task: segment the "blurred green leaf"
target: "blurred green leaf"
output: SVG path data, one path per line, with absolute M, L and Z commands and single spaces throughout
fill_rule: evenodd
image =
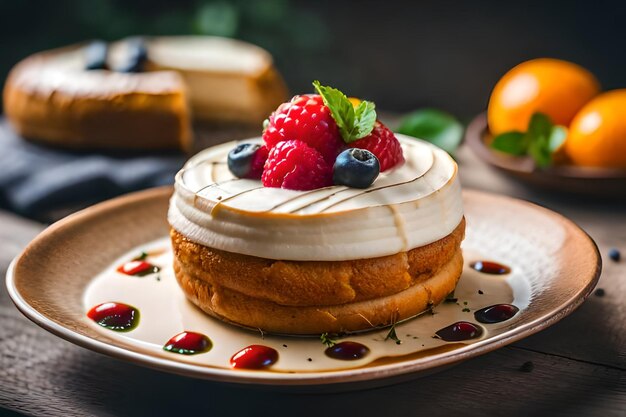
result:
M 524 132 L 511 131 L 499 135 L 494 138 L 490 145 L 493 149 L 510 154 L 518 156 L 526 155 L 528 150 L 528 143 Z
M 528 129 L 525 133 L 516 131 L 506 132 L 495 137 L 490 146 L 495 149 L 503 152 L 517 156 L 521 156 L 528 155 L 533 159 L 537 167 L 542 168 L 552 165 L 553 161 L 553 153 L 562 145 L 566 138 L 567 134 L 567 130 L 564 126 L 554 125 L 547 115 L 540 113 L 534 113 L 529 122 Z
M 294 25 L 290 22 L 285 25 L 285 30 L 291 38 L 291 40 L 296 47 L 306 50 L 314 49 L 325 44 L 328 40 L 327 34 L 328 30 L 323 18 L 315 14 L 304 11 L 294 11 L 293 15 L 293 19 L 297 21 L 299 25 Z
M 548 145 L 551 152 L 555 152 L 564 142 L 567 136 L 567 129 L 562 126 L 556 125 L 552 127 L 549 137 L 549 143 Z
M 542 113 L 537 112 L 532 115 L 528 127 L 528 133 L 532 136 L 536 138 L 544 136 L 547 137 L 549 136 L 553 125 L 549 117 Z
M 538 167 L 543 168 L 552 164 L 552 158 L 551 137 L 555 126 L 547 115 L 537 112 L 532 115 L 529 124 L 527 134 L 527 140 L 529 144 L 528 149 L 528 153 L 534 160 Z M 564 137 L 561 137 L 557 131 L 555 141 L 564 140 Z
M 532 157 L 535 163 L 538 167 L 543 168 L 551 165 L 552 160 L 551 153 L 547 145 L 547 141 L 545 136 L 535 138 L 530 142 L 528 150 L 528 154 Z
M 232 37 L 236 34 L 239 24 L 239 12 L 236 7 L 232 3 L 222 2 L 206 3 L 199 9 L 196 20 L 196 26 L 197 30 L 200 34 L 217 36 Z
M 438 110 L 428 108 L 415 111 L 406 116 L 402 121 L 398 131 L 399 133 L 426 140 L 443 149 L 450 154 L 454 154 L 462 140 L 464 129 L 463 125 L 451 114 Z
M 263 24 L 270 24 L 268 25 L 278 24 L 285 20 L 289 8 L 289 4 L 287 0 L 255 0 L 253 1 L 248 1 L 244 3 L 247 7 L 243 11 L 247 13 L 254 21 Z

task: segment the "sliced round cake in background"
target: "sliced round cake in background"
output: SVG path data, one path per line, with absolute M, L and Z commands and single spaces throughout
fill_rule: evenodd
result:
M 173 71 L 148 73 L 124 73 L 105 70 L 84 70 L 84 50 L 81 45 L 36 54 L 25 59 L 11 71 L 4 88 L 4 104 L 5 114 L 18 134 L 26 138 L 61 147 L 88 149 L 145 149 L 188 148 L 191 140 L 190 124 L 185 85 L 181 76 Z
M 141 39 L 134 38 L 111 44 L 108 48 L 87 43 L 34 54 L 17 64 L 10 73 L 4 88 L 4 104 L 5 114 L 17 132 L 25 138 L 62 147 L 85 149 L 190 149 L 192 139 L 191 120 L 198 121 L 253 124 L 261 122 L 267 113 L 286 98 L 286 89 L 281 77 L 274 68 L 270 54 L 261 48 L 240 41 L 209 37 L 157 37 Z M 106 62 L 95 62 L 104 54 Z

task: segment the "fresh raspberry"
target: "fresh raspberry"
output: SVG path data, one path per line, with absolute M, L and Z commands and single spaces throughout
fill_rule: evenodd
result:
M 374 128 L 369 135 L 350 144 L 351 147 L 369 150 L 378 158 L 381 172 L 385 171 L 405 161 L 404 160 L 402 149 L 398 140 L 392 131 L 380 122 L 376 121 Z
M 297 190 L 310 190 L 332 185 L 332 165 L 328 164 L 317 150 L 298 140 L 289 140 L 277 143 L 270 152 L 263 171 L 262 182 L 264 186 Z
M 265 163 L 268 157 L 269 151 L 268 147 L 266 145 L 262 145 L 255 153 L 250 164 L 250 171 L 246 178 L 255 179 L 260 179 L 262 175 Z
M 281 104 L 278 108 L 269 118 L 269 122 L 263 134 L 263 138 L 270 150 L 281 141 L 292 140 L 300 140 L 321 153 L 328 164 L 333 164 L 336 157 L 346 146 L 340 134 L 336 123 L 332 116 L 330 111 L 319 95 L 310 94 L 306 95 L 295 96 L 291 101 Z

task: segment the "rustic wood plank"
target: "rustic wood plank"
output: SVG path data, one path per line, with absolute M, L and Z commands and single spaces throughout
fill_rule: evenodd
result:
M 45 227 L 39 223 L 25 219 L 21 217 L 0 210 L 0 266 L 7 265 L 26 245 L 33 238 Z
M 605 291 L 605 296 L 592 295 L 577 311 L 554 326 L 539 334 L 516 343 L 517 346 L 564 356 L 570 358 L 602 364 L 626 370 L 626 336 L 625 332 L 626 304 L 623 299 L 626 292 L 626 272 L 623 265 L 615 266 L 607 265 L 597 287 Z
M 317 395 L 278 393 L 200 381 L 143 368 L 87 351 L 55 338 L 10 311 L 3 309 L 0 317 L 7 331 L 0 342 L 3 352 L 10 352 L 2 357 L 0 402 L 4 407 L 28 414 L 44 416 L 67 415 L 182 415 L 186 414 L 225 415 L 279 415 L 290 409 L 304 415 L 319 415 L 331 410 L 334 415 L 353 413 L 365 415 L 412 415 L 417 412 L 427 415 L 499 415 L 516 416 L 539 415 L 591 415 L 620 416 L 626 406 L 626 373 L 620 370 L 514 348 L 505 348 L 428 377 L 377 390 Z M 533 372 L 524 372 L 519 369 L 527 360 L 534 363 Z
M 6 269 L 13 258 L 18 255 L 27 244 L 31 240 L 45 227 L 37 222 L 35 222 L 0 210 L 0 277 L 4 279 Z M 7 306 L 13 307 L 5 290 L 0 292 L 0 308 Z M 5 288 L 3 280 L 2 288 Z M 0 332 L 0 337 L 2 337 L 2 332 Z M 2 325 L 0 322 L 0 329 Z

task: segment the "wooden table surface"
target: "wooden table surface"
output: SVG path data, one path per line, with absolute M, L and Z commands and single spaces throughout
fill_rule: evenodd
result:
M 626 259 L 616 264 L 607 257 L 610 248 L 618 247 L 626 257 L 626 206 L 622 203 L 612 203 L 562 196 L 530 190 L 488 169 L 463 147 L 458 156 L 463 186 L 527 199 L 557 211 L 574 220 L 596 240 L 603 257 L 604 268 L 598 287 L 604 289 L 604 295 L 594 294 L 573 314 L 547 330 L 521 341 L 429 376 L 400 384 L 366 391 L 326 394 L 281 393 L 191 379 L 144 368 L 83 349 L 49 334 L 22 316 L 12 304 L 3 285 L 0 290 L 0 415 L 18 413 L 43 416 L 126 415 L 201 415 L 214 416 L 237 415 L 279 415 L 289 413 L 320 416 L 365 415 L 411 415 L 440 416 L 504 415 L 509 416 L 562 415 L 625 416 L 626 409 Z M 0 211 L 0 271 L 3 277 L 10 260 L 45 226 Z M 530 361 L 534 365 L 530 371 L 521 369 L 523 364 Z

